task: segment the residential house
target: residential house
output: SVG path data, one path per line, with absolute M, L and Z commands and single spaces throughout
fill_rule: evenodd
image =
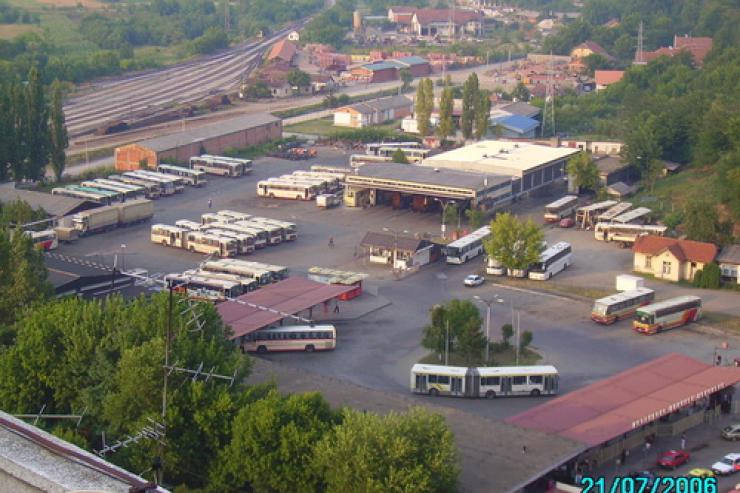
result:
M 509 115 L 495 118 L 491 120 L 491 132 L 498 137 L 509 138 L 534 138 L 540 122 L 534 119 L 519 115 Z
M 398 66 L 388 62 L 384 61 L 364 65 L 357 67 L 351 69 L 350 74 L 353 79 L 373 83 L 386 82 L 396 80 L 399 78 L 398 71 Z
M 609 54 L 606 50 L 597 43 L 593 41 L 586 41 L 574 47 L 571 53 L 571 63 L 569 64 L 569 68 L 573 73 L 583 72 L 586 67 L 582 60 L 587 57 L 595 54 L 600 55 L 610 61 L 614 61 L 614 57 Z
M 287 39 L 292 42 L 296 42 L 300 41 L 300 35 L 298 31 L 292 31 L 288 34 Z
M 624 75 L 624 71 L 620 70 L 595 70 L 595 89 L 597 92 L 606 89 L 610 85 L 620 81 Z
M 703 269 L 705 265 L 713 261 L 717 255 L 717 246 L 711 243 L 654 236 L 644 236 L 637 239 L 632 249 L 634 254 L 633 269 L 637 272 L 650 274 L 657 278 L 668 280 L 676 282 L 682 280 L 692 281 L 696 272 Z
M 538 107 L 525 102 L 517 101 L 519 102 L 505 102 L 498 104 L 491 109 L 491 118 L 513 115 L 518 115 L 533 119 L 540 115 L 541 110 Z
M 414 13 L 419 9 L 415 7 L 405 6 L 393 6 L 388 9 L 388 20 L 393 23 L 398 24 L 406 25 L 410 26 L 411 24 Z
M 712 38 L 706 37 L 691 37 L 687 35 L 683 36 L 674 36 L 674 42 L 672 47 L 662 47 L 653 51 L 646 51 L 642 53 L 642 59 L 636 59 L 634 64 L 645 64 L 656 59 L 661 56 L 665 56 L 672 57 L 679 53 L 684 52 L 690 53 L 697 66 L 701 67 L 706 56 L 711 50 L 713 46 L 713 42 Z
M 740 284 L 740 244 L 735 244 L 723 248 L 717 259 L 723 279 L 732 280 Z
M 273 97 L 280 98 L 289 97 L 293 95 L 293 87 L 286 81 L 288 80 L 266 80 L 265 82 L 269 88 Z
M 412 32 L 418 36 L 451 38 L 466 34 L 478 36 L 482 33 L 482 15 L 476 11 L 441 9 L 418 9 L 413 15 L 411 27 Z
M 381 124 L 388 121 L 404 118 L 412 113 L 413 102 L 405 96 L 400 95 L 353 104 L 336 109 L 334 115 L 334 125 L 356 128 L 362 128 L 371 125 Z
M 396 65 L 399 70 L 408 69 L 409 71 L 415 78 L 428 76 L 431 72 L 431 67 L 429 61 L 419 56 L 408 56 L 389 60 L 386 62 Z
M 624 145 L 624 142 L 612 141 L 601 141 L 579 140 L 559 140 L 558 146 L 574 148 L 578 148 L 595 155 L 619 155 Z
M 556 26 L 556 20 L 549 18 L 548 19 L 544 19 L 537 24 L 538 30 L 544 35 L 550 34 Z
M 441 252 L 439 246 L 424 239 L 396 235 L 388 233 L 367 232 L 360 244 L 367 254 L 370 262 L 393 266 L 394 269 L 400 269 L 404 270 L 422 266 L 435 261 L 439 258 Z
M 286 38 L 284 38 L 274 44 L 267 55 L 266 60 L 270 63 L 281 62 L 292 65 L 297 52 L 297 48 L 295 44 L 290 41 Z

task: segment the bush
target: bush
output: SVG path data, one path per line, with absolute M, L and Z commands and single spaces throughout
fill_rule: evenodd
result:
M 715 263 L 711 263 L 706 265 L 704 269 L 696 272 L 692 284 L 696 287 L 710 289 L 717 289 L 720 287 L 721 273 L 719 266 Z
M 683 213 L 679 211 L 675 211 L 667 214 L 663 219 L 663 224 L 671 230 L 675 230 L 677 226 L 683 222 Z
M 695 272 L 694 277 L 692 281 L 692 285 L 695 287 L 701 287 L 702 285 L 703 270 L 699 270 Z

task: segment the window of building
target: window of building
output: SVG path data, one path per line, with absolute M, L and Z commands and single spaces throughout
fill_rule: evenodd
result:
M 652 257 L 648 255 L 645 256 L 644 267 L 647 268 L 651 268 L 651 265 Z
M 663 261 L 662 268 L 662 273 L 665 274 L 670 274 L 671 272 L 671 262 L 669 261 Z

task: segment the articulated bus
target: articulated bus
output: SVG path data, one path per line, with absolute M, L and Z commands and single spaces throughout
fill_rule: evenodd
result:
M 668 300 L 648 305 L 637 310 L 636 314 L 636 318 L 633 322 L 633 330 L 640 333 L 647 334 L 653 334 L 684 325 L 698 320 L 701 316 L 701 309 L 702 303 L 701 298 L 694 296 L 680 296 Z
M 123 178 L 137 180 L 139 183 L 144 182 L 157 187 L 161 196 L 168 196 L 176 193 L 175 184 L 172 182 L 167 182 L 145 175 L 141 174 L 137 171 L 127 171 L 122 174 Z
M 282 229 L 282 241 L 293 241 L 297 239 L 297 225 L 294 223 L 267 218 L 255 216 L 250 219 L 253 222 L 262 223 L 267 225 L 271 225 L 278 226 Z
M 175 286 L 173 291 L 184 293 L 189 297 L 193 299 L 217 302 L 240 296 L 243 292 L 243 286 L 237 282 L 227 280 L 180 274 L 169 274 L 163 279 Z
M 645 225 L 627 224 L 605 223 L 596 223 L 594 230 L 595 239 L 608 242 L 612 241 L 620 243 L 622 247 L 627 247 L 634 243 L 640 236 L 651 235 L 663 236 L 667 230 L 667 226 L 657 225 Z
M 24 233 L 31 238 L 32 241 L 35 248 L 46 251 L 56 249 L 58 246 L 58 238 L 57 233 L 53 230 L 45 230 L 41 231 L 25 231 Z
M 191 169 L 202 171 L 211 174 L 229 177 L 238 177 L 243 176 L 251 172 L 252 168 L 252 160 L 232 158 L 221 156 L 214 156 L 205 154 L 198 157 L 191 157 L 189 163 Z
M 231 259 L 223 259 L 221 260 L 211 260 L 203 262 L 200 266 L 201 269 L 214 272 L 220 272 L 233 274 L 257 280 L 260 285 L 269 284 L 273 282 L 273 276 L 272 272 L 262 269 L 256 268 L 249 263 L 241 260 Z
M 596 217 L 600 214 L 617 204 L 617 201 L 613 200 L 607 200 L 580 207 L 576 209 L 576 224 L 582 228 L 587 228 L 593 225 Z
M 150 194 L 148 189 L 144 185 L 127 183 L 109 177 L 108 179 L 102 178 L 95 179 L 93 182 L 99 188 L 110 189 L 114 191 L 119 191 L 132 193 L 134 195 L 125 195 L 128 197 L 136 198 L 140 196 L 146 198 L 150 198 L 150 195 L 154 195 L 154 198 L 159 198 L 158 187 L 155 194 Z
M 279 181 L 263 180 L 258 182 L 257 187 L 257 195 L 261 197 L 278 198 L 284 198 L 300 200 L 314 200 L 319 191 L 317 186 L 312 183 L 302 183 L 284 180 Z
M 391 148 L 422 149 L 423 147 L 421 143 L 417 142 L 378 142 L 374 143 L 370 143 L 366 144 L 365 151 L 367 155 L 378 155 L 381 148 Z
M 597 216 L 597 222 L 610 222 L 616 217 L 624 213 L 632 207 L 632 204 L 628 202 L 619 202 L 607 210 L 603 213 Z
M 557 394 L 559 375 L 557 369 L 551 365 L 533 366 L 499 367 L 460 367 L 436 365 L 416 364 L 411 369 L 410 387 L 412 392 L 434 396 L 445 395 L 476 398 L 481 397 L 492 398 L 517 395 L 527 395 L 531 396 L 552 395 Z
M 591 316 L 591 320 L 598 323 L 609 325 L 626 318 L 632 317 L 639 307 L 652 303 L 654 300 L 654 291 L 647 288 L 638 288 L 635 290 L 625 291 L 596 300 L 592 309 Z
M 110 175 L 107 180 L 117 182 L 128 185 L 142 187 L 145 189 L 145 197 L 148 199 L 158 199 L 163 195 L 159 183 L 156 183 L 139 179 L 131 176 L 117 175 Z
M 101 194 L 88 192 L 81 190 L 77 190 L 65 187 L 56 187 L 51 190 L 51 194 L 86 200 L 104 205 L 110 205 L 112 201 L 109 196 Z
M 364 154 L 351 154 L 349 161 L 350 167 L 354 169 L 359 167 L 363 165 L 373 164 L 388 163 L 392 162 L 392 157 L 387 157 Z
M 626 224 L 633 223 L 637 221 L 645 222 L 648 218 L 651 212 L 651 209 L 643 207 L 639 207 L 633 210 L 628 211 L 612 219 L 614 223 Z
M 450 243 L 446 247 L 446 262 L 450 264 L 462 264 L 479 255 L 483 252 L 483 241 L 490 236 L 491 231 L 489 226 L 485 226 L 461 238 Z
M 214 223 L 208 223 L 208 227 L 211 228 L 226 230 L 249 235 L 254 238 L 254 247 L 257 249 L 261 249 L 267 247 L 267 232 L 261 229 L 258 229 L 240 224 L 233 223 L 212 222 Z
M 206 176 L 205 172 L 184 167 L 167 164 L 161 164 L 156 168 L 159 173 L 171 175 L 179 177 L 189 185 L 196 187 L 204 186 L 207 182 Z
M 572 249 L 570 244 L 566 242 L 559 242 L 544 250 L 540 255 L 540 261 L 530 266 L 528 270 L 529 271 L 528 278 L 534 280 L 548 280 L 554 275 L 560 272 L 572 264 Z
M 98 180 L 90 181 L 83 181 L 80 185 L 86 189 L 99 190 L 112 192 L 118 194 L 118 198 L 133 199 L 143 196 L 143 189 L 136 191 L 117 185 L 112 185 Z
M 216 228 L 206 227 L 201 231 L 221 237 L 232 238 L 237 241 L 237 253 L 240 255 L 249 255 L 255 251 L 255 236 L 249 234 Z
M 254 291 L 259 287 L 258 283 L 256 280 L 232 274 L 220 273 L 198 269 L 184 270 L 182 274 L 188 276 L 193 276 L 206 279 L 212 279 L 224 281 L 228 281 L 239 284 L 241 287 L 241 294 Z
M 572 215 L 576 207 L 578 201 L 578 197 L 574 195 L 567 195 L 545 206 L 544 220 L 548 222 L 554 222 L 559 221 L 565 217 L 568 217 Z
M 285 326 L 262 329 L 251 333 L 244 337 L 242 346 L 246 351 L 262 353 L 277 351 L 302 351 L 309 352 L 331 350 L 336 348 L 336 328 L 332 325 L 312 325 L 310 326 Z
M 144 170 L 137 170 L 133 172 L 140 176 L 149 177 L 155 181 L 166 183 L 172 183 L 173 186 L 176 193 L 184 192 L 185 186 L 185 180 L 181 177 L 169 174 L 162 173 L 154 171 Z

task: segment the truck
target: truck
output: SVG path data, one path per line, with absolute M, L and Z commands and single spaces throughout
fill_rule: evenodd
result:
M 152 201 L 145 199 L 138 199 L 134 200 L 130 200 L 116 205 L 119 212 L 118 217 L 118 225 L 123 226 L 137 223 L 145 221 L 149 219 L 153 216 L 154 210 Z
M 337 206 L 341 204 L 342 199 L 340 195 L 332 194 L 326 193 L 328 194 L 320 194 L 316 196 L 316 205 L 321 208 L 329 208 Z
M 144 199 L 138 199 L 112 205 L 100 207 L 78 213 L 73 216 L 73 227 L 78 231 L 81 236 L 118 227 L 137 223 L 150 219 L 153 215 L 153 204 L 150 200 Z
M 77 240 L 79 235 L 79 231 L 73 227 L 63 226 L 58 226 L 53 229 L 56 233 L 59 242 L 66 243 L 71 242 Z

